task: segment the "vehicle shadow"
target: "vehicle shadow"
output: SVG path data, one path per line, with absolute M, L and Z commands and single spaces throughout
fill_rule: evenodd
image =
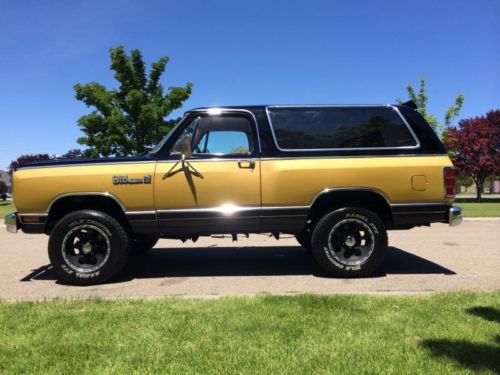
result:
M 129 266 L 115 282 L 122 282 L 137 278 L 187 277 L 232 276 L 313 275 L 317 277 L 330 277 L 315 261 L 312 255 L 299 246 L 274 246 L 270 247 L 217 247 L 195 248 L 156 248 L 148 253 L 134 256 Z M 433 262 L 395 247 L 389 247 L 384 264 L 372 277 L 382 277 L 392 274 L 435 274 L 454 275 L 454 272 Z M 42 280 L 56 280 L 56 275 L 48 264 L 33 271 L 21 279 L 21 281 Z
M 422 341 L 421 346 L 428 350 L 435 357 L 443 357 L 456 362 L 463 367 L 476 371 L 491 371 L 495 373 L 500 373 L 500 335 L 496 335 L 491 338 L 492 343 L 484 343 L 470 342 L 466 340 L 438 339 L 427 339 Z M 494 323 L 500 324 L 500 310 L 492 307 L 484 306 L 477 306 L 466 310 L 467 313 Z

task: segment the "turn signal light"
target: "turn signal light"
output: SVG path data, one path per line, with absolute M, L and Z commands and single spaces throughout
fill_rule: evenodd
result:
M 22 216 L 23 222 L 30 223 L 36 223 L 40 221 L 40 218 L 37 216 Z

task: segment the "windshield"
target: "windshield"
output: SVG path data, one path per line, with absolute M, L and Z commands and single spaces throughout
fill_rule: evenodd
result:
M 186 116 L 185 114 L 181 119 L 164 137 L 149 153 L 150 154 L 154 154 L 156 153 L 162 148 L 165 143 L 175 131 L 179 126 L 182 122 Z

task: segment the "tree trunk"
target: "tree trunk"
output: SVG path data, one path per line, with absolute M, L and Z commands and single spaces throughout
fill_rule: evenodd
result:
M 477 203 L 481 203 L 481 197 L 483 185 L 483 183 L 476 183 L 476 192 L 477 190 L 476 197 L 476 201 Z

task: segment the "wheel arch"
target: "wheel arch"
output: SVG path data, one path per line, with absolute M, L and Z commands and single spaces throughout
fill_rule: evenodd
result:
M 67 214 L 74 211 L 84 209 L 91 209 L 103 212 L 113 217 L 127 229 L 131 228 L 125 213 L 126 211 L 124 206 L 120 200 L 112 194 L 103 192 L 74 192 L 59 195 L 52 200 L 49 205 L 47 210 L 48 214 L 47 220 L 46 233 L 50 233 L 54 225 L 63 217 Z
M 333 210 L 344 207 L 355 207 L 368 209 L 378 215 L 387 227 L 393 226 L 393 219 L 391 205 L 387 196 L 384 192 L 377 189 L 364 187 L 343 187 L 341 188 L 329 188 L 320 192 L 313 198 L 308 215 L 307 222 L 313 224 L 327 213 Z

